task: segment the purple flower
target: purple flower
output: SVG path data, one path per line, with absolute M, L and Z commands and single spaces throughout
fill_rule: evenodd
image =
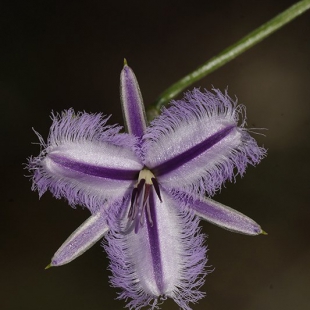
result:
M 139 309 L 144 306 L 155 308 L 169 296 L 183 309 L 190 309 L 189 302 L 195 303 L 205 295 L 198 290 L 204 284 L 206 256 L 206 248 L 203 244 L 204 239 L 198 226 L 199 220 L 203 219 L 229 230 L 250 235 L 257 235 L 263 233 L 259 225 L 248 217 L 205 196 L 206 192 L 210 197 L 219 190 L 225 181 L 235 179 L 236 175 L 243 175 L 248 164 L 255 165 L 265 156 L 265 150 L 260 148 L 244 127 L 245 119 L 239 119 L 245 112 L 245 108 L 232 100 L 228 95 L 217 90 L 201 92 L 197 89 L 186 94 L 184 99 L 175 102 L 147 127 L 141 93 L 134 72 L 125 64 L 121 74 L 121 99 L 127 133 L 120 133 L 121 127 L 106 125 L 108 118 L 100 114 L 76 113 L 70 109 L 54 116 L 47 143 L 39 135 L 42 151 L 38 157 L 30 158 L 28 167 L 33 173 L 33 190 L 38 190 L 40 196 L 49 189 L 56 198 L 65 197 L 71 205 L 82 205 L 90 210 L 91 216 L 71 235 L 54 255 L 49 266 L 58 266 L 68 263 L 83 253 L 101 238 L 105 237 L 104 247 L 110 258 L 111 284 L 122 289 L 119 299 L 131 299 L 127 305 L 131 309 Z

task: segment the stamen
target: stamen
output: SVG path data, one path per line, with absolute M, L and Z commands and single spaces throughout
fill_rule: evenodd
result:
M 130 209 L 128 214 L 128 218 L 131 218 L 132 221 L 133 219 L 132 217 L 134 205 L 136 197 L 138 191 L 136 187 L 135 187 L 132 192 L 131 201 Z
M 162 201 L 160 192 L 159 185 L 155 177 L 151 179 L 152 183 L 154 186 L 155 191 L 161 203 Z
M 144 209 L 143 207 L 144 205 L 143 201 L 145 190 L 145 186 L 144 186 L 142 191 L 142 195 L 139 199 L 138 204 L 138 217 L 137 215 L 136 220 L 139 224 L 140 221 L 140 225 L 143 226 L 143 222 L 144 218 L 143 219 L 144 211 L 143 213 Z M 136 234 L 138 232 L 137 230 Z
M 144 207 L 143 209 L 140 216 L 140 223 L 141 227 L 143 227 L 144 221 Z
M 150 196 L 153 195 L 152 191 L 154 187 L 154 189 L 161 203 L 162 202 L 159 185 L 155 177 L 151 171 L 147 169 L 140 170 L 138 181 L 136 186 L 132 191 L 130 208 L 128 214 L 128 219 L 134 222 L 134 229 L 137 234 L 139 230 L 144 224 L 146 219 L 153 227 L 152 212 L 151 208 L 155 206 L 150 204 Z
M 144 194 L 143 201 L 143 207 L 144 207 L 148 199 L 151 187 L 151 185 L 147 184 L 145 184 Z
M 128 218 L 131 218 L 132 222 L 134 220 L 137 215 L 138 211 L 139 211 L 139 207 L 137 207 L 140 194 L 144 189 L 145 181 L 145 179 L 141 179 L 136 187 L 133 189 L 131 203 L 130 212 L 129 210 Z
M 147 203 L 146 208 L 148 219 L 151 225 L 152 228 L 153 226 L 153 221 L 151 215 L 150 204 L 148 200 Z
M 139 196 L 146 182 L 146 180 L 144 179 L 138 180 L 139 182 L 137 188 L 138 192 L 138 196 Z

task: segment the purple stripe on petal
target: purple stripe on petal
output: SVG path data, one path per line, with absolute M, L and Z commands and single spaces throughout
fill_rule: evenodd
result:
M 146 121 L 145 110 L 142 97 L 138 83 L 135 75 L 131 68 L 126 64 L 125 65 L 121 73 L 120 82 L 121 80 L 120 87 L 122 107 L 126 128 L 130 134 L 140 137 L 144 134 L 146 127 Z
M 112 271 L 111 284 L 115 287 L 123 289 L 118 298 L 128 301 L 127 307 L 131 309 L 140 309 L 144 307 L 155 309 L 168 297 L 173 299 L 181 309 L 190 310 L 189 303 L 195 303 L 205 295 L 199 291 L 204 282 L 204 277 L 207 272 L 204 268 L 206 261 L 206 249 L 203 245 L 204 239 L 198 226 L 199 220 L 193 212 L 181 211 L 179 207 L 180 202 L 162 190 L 162 204 L 153 190 L 151 206 L 154 226 L 147 224 L 148 220 L 146 215 L 144 224 L 136 235 L 133 230 L 128 230 L 127 218 L 122 222 L 120 228 L 108 234 L 104 246 L 110 258 L 110 270 Z M 128 198 L 126 205 L 130 203 Z
M 122 169 L 110 168 L 99 166 L 92 165 L 80 162 L 75 161 L 65 157 L 54 154 L 49 154 L 48 157 L 55 163 L 69 169 L 88 175 L 116 180 L 134 180 L 138 178 L 139 171 L 135 170 L 128 170 Z
M 196 89 L 186 94 L 184 100 L 173 102 L 169 109 L 164 109 L 159 117 L 155 119 L 147 129 L 143 139 L 143 162 L 154 174 L 160 184 L 167 189 L 173 189 L 194 192 L 205 191 L 212 196 L 222 185 L 227 180 L 233 181 L 237 174 L 243 175 L 247 166 L 258 164 L 265 155 L 267 150 L 258 146 L 256 142 L 245 128 L 245 108 L 231 99 L 225 91 L 224 95 L 216 89 L 213 93 L 207 91 L 203 93 Z
M 140 157 L 134 150 L 138 139 L 132 135 L 119 134 L 120 126 L 106 126 L 107 118 L 99 114 L 76 113 L 71 109 L 59 114 L 53 115 L 53 123 L 51 127 L 47 143 L 38 135 L 41 145 L 41 151 L 38 156 L 29 158 L 28 168 L 33 175 L 33 190 L 38 190 L 40 196 L 48 190 L 57 198 L 65 197 L 71 205 L 84 205 L 93 213 L 100 209 L 107 200 L 119 198 L 126 194 L 127 190 L 134 185 L 132 181 L 136 172 L 143 168 Z M 83 163 L 83 165 L 75 165 L 77 170 L 73 170 L 60 164 L 62 160 L 65 165 L 65 159 L 77 163 Z M 101 171 L 92 167 L 105 167 Z M 91 174 L 82 174 L 83 171 Z
M 152 167 L 152 172 L 158 177 L 168 173 L 180 167 L 194 159 L 206 151 L 226 137 L 236 126 L 231 125 L 222 129 L 206 139 L 198 144 L 190 148 L 184 152 L 172 158 L 153 168 Z
M 159 235 L 159 230 L 157 224 L 156 206 L 155 206 L 153 190 L 152 191 L 151 189 L 149 198 L 150 208 L 150 212 L 152 220 L 152 224 L 147 220 L 147 222 L 146 220 L 149 237 L 150 247 L 153 264 L 154 277 L 159 291 L 160 291 L 162 295 L 164 292 L 163 275 L 163 271 L 161 257 L 161 253 Z M 146 217 L 147 219 L 147 214 L 146 213 Z M 146 209 L 145 212 L 147 212 Z

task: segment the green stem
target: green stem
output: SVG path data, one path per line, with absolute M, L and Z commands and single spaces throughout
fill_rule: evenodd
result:
M 266 23 L 261 26 L 250 33 L 234 44 L 230 46 L 217 55 L 212 58 L 192 72 L 175 83 L 165 90 L 151 106 L 149 106 L 147 113 L 149 119 L 151 120 L 159 114 L 160 108 L 186 88 L 195 82 L 201 79 L 222 66 L 247 50 L 264 39 L 277 30 L 310 8 L 310 0 L 304 0 L 298 2 Z

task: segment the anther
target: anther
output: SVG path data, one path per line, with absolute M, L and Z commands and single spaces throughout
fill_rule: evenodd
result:
M 162 201 L 160 192 L 159 185 L 155 177 L 154 176 L 151 180 L 153 185 L 154 185 L 154 188 L 157 195 L 161 203 Z
M 154 198 L 152 191 L 154 185 L 154 189 L 161 203 L 162 202 L 159 185 L 155 177 L 151 171 L 147 169 L 140 170 L 138 181 L 136 186 L 132 191 L 130 207 L 128 214 L 128 218 L 132 221 L 135 221 L 134 226 L 134 230 L 137 234 L 141 226 L 142 228 L 146 219 L 153 227 L 153 222 L 151 214 L 151 205 L 153 208 L 154 203 L 150 203 L 150 199 Z

